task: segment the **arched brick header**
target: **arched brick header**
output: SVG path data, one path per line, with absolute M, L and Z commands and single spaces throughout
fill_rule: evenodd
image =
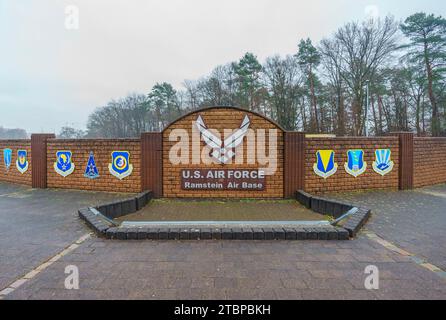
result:
M 174 125 L 179 121 L 194 114 L 198 114 L 207 111 L 215 109 L 221 109 L 237 111 L 245 112 L 246 113 L 262 118 L 267 121 L 274 125 L 275 127 L 283 132 L 286 131 L 283 127 L 273 120 L 260 113 L 234 106 L 214 106 L 210 107 L 206 107 L 195 110 L 192 111 L 184 115 L 183 115 L 169 123 L 170 124 L 166 125 L 162 132 L 166 131 L 170 127 Z
M 209 108 L 203 108 L 184 115 L 167 126 L 162 132 L 163 186 L 163 197 L 179 197 L 202 198 L 214 197 L 221 198 L 282 198 L 284 195 L 284 168 L 283 164 L 284 160 L 284 131 L 282 127 L 270 119 L 261 114 L 240 108 L 234 107 L 213 107 Z M 239 127 L 246 115 L 250 118 L 250 127 L 256 134 L 256 142 L 257 140 L 257 129 L 265 130 L 267 143 L 266 148 L 268 154 L 269 146 L 268 142 L 271 128 L 277 135 L 277 169 L 274 174 L 265 176 L 264 190 L 209 190 L 194 190 L 190 189 L 186 190 L 182 188 L 181 177 L 182 170 L 256 170 L 265 166 L 257 162 L 257 152 L 255 163 L 248 163 L 246 155 L 254 150 L 248 150 L 248 144 L 245 137 L 243 144 L 238 147 L 243 148 L 244 161 L 243 164 L 230 163 L 224 164 L 212 163 L 214 164 L 187 164 L 183 163 L 179 164 L 172 164 L 169 159 L 169 153 L 171 149 L 178 141 L 169 141 L 170 134 L 176 129 L 186 130 L 191 138 L 192 130 L 197 119 L 200 115 L 208 128 L 217 130 L 221 133 L 228 129 L 235 129 Z M 189 158 L 192 159 L 192 149 L 189 150 Z M 201 149 L 206 146 L 203 140 L 201 142 Z

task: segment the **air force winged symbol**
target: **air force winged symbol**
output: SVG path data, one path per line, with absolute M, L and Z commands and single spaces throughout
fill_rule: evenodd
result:
M 196 125 L 203 139 L 208 146 L 213 149 L 211 154 L 213 158 L 222 164 L 226 164 L 234 157 L 235 153 L 234 149 L 241 144 L 248 130 L 250 124 L 250 120 L 246 114 L 239 128 L 234 132 L 223 141 L 215 135 L 208 129 L 203 120 L 199 115 L 196 121 Z
M 376 149 L 375 152 L 376 162 L 375 160 L 372 164 L 374 171 L 383 176 L 388 173 L 393 169 L 394 163 L 391 159 L 391 150 L 389 149 Z

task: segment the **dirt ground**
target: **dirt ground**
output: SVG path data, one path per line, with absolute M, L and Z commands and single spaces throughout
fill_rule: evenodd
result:
M 328 220 L 329 217 L 319 214 L 307 209 L 294 200 L 227 200 L 223 201 L 215 200 L 194 200 L 172 199 L 157 199 L 150 202 L 144 209 L 132 214 L 121 217 L 115 220 L 122 221 L 134 221 L 138 220 L 145 221 L 179 221 L 183 220 L 200 221 L 242 221 L 253 220 L 257 221 L 268 220 L 280 221 L 297 220 Z

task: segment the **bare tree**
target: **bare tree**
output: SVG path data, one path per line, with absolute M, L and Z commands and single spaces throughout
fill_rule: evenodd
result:
M 154 126 L 151 124 L 146 103 L 146 96 L 139 94 L 132 94 L 124 98 L 110 101 L 106 106 L 99 108 L 89 116 L 87 124 L 87 137 L 102 137 L 106 138 L 129 137 L 137 137 L 141 132 L 149 130 Z
M 319 49 L 322 57 L 322 64 L 324 68 L 326 76 L 328 80 L 328 85 L 334 94 L 334 103 L 336 107 L 336 115 L 332 119 L 334 122 L 336 119 L 335 131 L 337 134 L 342 136 L 346 134 L 346 118 L 344 85 L 340 66 L 342 62 L 342 51 L 339 42 L 329 39 L 325 39 L 321 41 Z
M 349 23 L 342 27 L 334 34 L 333 41 L 336 41 L 340 52 L 339 74 L 349 88 L 352 99 L 352 107 L 353 135 L 362 135 L 364 123 L 363 119 L 364 115 L 363 103 L 365 96 L 364 88 L 366 83 L 377 70 L 390 60 L 392 53 L 397 49 L 397 34 L 398 26 L 393 17 L 388 16 L 383 20 L 380 19 L 376 20 L 371 19 L 361 23 L 354 22 Z
M 269 94 L 268 99 L 271 109 L 271 117 L 275 119 L 287 130 L 294 130 L 298 129 L 298 119 L 300 112 L 298 108 L 299 98 L 299 87 L 301 83 L 301 76 L 296 59 L 294 57 L 288 56 L 282 60 L 279 56 L 273 56 L 275 57 L 268 58 L 264 66 L 264 77 L 265 85 L 268 89 Z
M 86 133 L 82 130 L 78 129 L 68 126 L 65 126 L 61 128 L 60 132 L 57 136 L 57 138 L 64 139 L 77 139 L 84 138 Z
M 300 41 L 297 55 L 284 57 L 276 56 L 267 58 L 264 63 L 259 62 L 254 54 L 247 53 L 237 61 L 218 66 L 208 74 L 196 80 L 184 80 L 184 90 L 174 89 L 169 83 L 157 83 L 147 95 L 133 94 L 121 99 L 111 101 L 91 114 L 87 125 L 89 137 L 133 137 L 144 131 L 158 131 L 181 114 L 206 106 L 238 106 L 263 113 L 289 130 L 360 135 L 368 128 L 377 135 L 396 130 L 411 130 L 420 134 L 446 135 L 446 52 L 446 23 L 443 18 L 421 13 L 407 18 L 401 29 L 410 41 L 403 47 L 398 35 L 398 25 L 392 17 L 347 23 L 315 47 L 310 39 Z M 366 82 L 369 88 L 369 107 L 365 108 L 366 96 L 365 92 Z M 406 59 L 393 59 L 397 54 Z
M 0 126 L 0 139 L 25 139 L 27 138 L 27 134 L 25 130 L 23 129 L 10 129 L 4 128 Z

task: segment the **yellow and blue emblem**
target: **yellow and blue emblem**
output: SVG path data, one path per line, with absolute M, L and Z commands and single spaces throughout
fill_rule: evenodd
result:
M 84 177 L 91 179 L 94 179 L 99 177 L 99 173 L 97 167 L 95 163 L 94 154 L 93 152 L 90 152 L 89 157 L 84 174 Z
M 325 179 L 334 174 L 337 170 L 338 165 L 335 161 L 335 152 L 332 150 L 318 150 L 316 153 L 317 162 L 313 164 L 313 169 L 316 175 L 317 175 Z
M 8 148 L 5 148 L 3 151 L 3 158 L 6 170 L 8 171 L 10 167 L 12 159 L 12 150 Z
M 57 161 L 55 162 L 54 163 L 54 168 L 57 173 L 62 176 L 65 177 L 69 175 L 73 172 L 75 168 L 75 164 L 72 161 L 72 152 L 70 151 L 64 150 L 62 151 L 57 151 L 56 154 Z
M 360 175 L 366 171 L 367 164 L 364 160 L 364 154 L 363 150 L 359 149 L 355 149 L 353 150 L 348 150 L 347 153 L 347 162 L 345 162 L 344 167 L 346 172 L 351 175 L 355 177 L 359 176 Z
M 27 151 L 25 150 L 18 150 L 17 153 L 16 167 L 18 171 L 22 174 L 23 174 L 28 170 L 29 162 L 28 164 Z
M 375 150 L 375 160 L 372 164 L 374 171 L 383 176 L 388 173 L 393 169 L 394 163 L 391 159 L 391 150 L 389 149 L 379 149 Z
M 112 161 L 109 165 L 109 171 L 111 174 L 119 179 L 123 179 L 131 174 L 133 170 L 133 166 L 130 162 L 130 153 L 127 151 L 113 151 L 111 155 L 112 157 Z

